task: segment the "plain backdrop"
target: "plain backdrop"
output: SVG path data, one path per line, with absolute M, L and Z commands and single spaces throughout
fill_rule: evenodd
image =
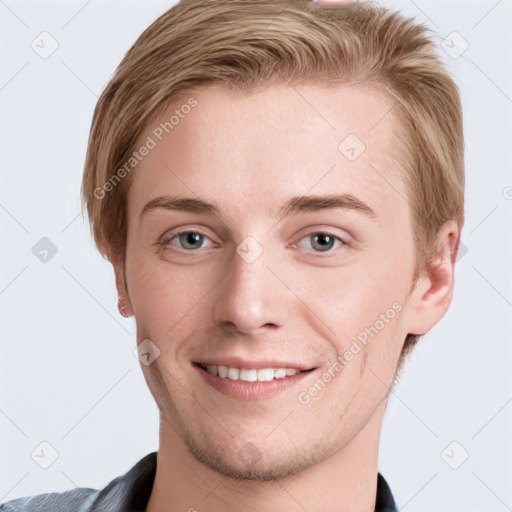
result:
M 98 255 L 80 211 L 79 189 L 92 112 L 99 95 L 129 47 L 151 22 L 175 3 L 170 1 L 0 1 L 0 102 L 1 152 L 0 223 L 1 227 L 0 302 L 1 327 L 0 398 L 0 502 L 27 495 L 85 487 L 100 488 L 132 467 L 141 457 L 158 448 L 158 413 L 134 355 L 135 323 L 119 316 L 111 266 Z M 400 383 L 392 394 L 382 433 L 379 468 L 388 481 L 402 511 L 512 511 L 512 380 L 511 373 L 512 295 L 512 156 L 512 0 L 381 0 L 383 5 L 400 10 L 431 28 L 444 60 L 460 88 L 464 108 L 466 151 L 466 219 L 452 305 L 447 315 L 420 343 L 407 365 Z

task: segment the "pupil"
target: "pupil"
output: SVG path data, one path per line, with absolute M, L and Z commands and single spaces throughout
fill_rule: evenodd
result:
M 192 248 L 196 248 L 195 244 L 199 243 L 199 247 L 201 245 L 201 241 L 202 235 L 198 233 L 194 233 L 190 232 L 183 235 L 182 236 L 185 240 L 185 247 L 188 243 L 194 247 Z
M 334 238 L 326 234 L 317 234 L 319 235 L 314 235 L 314 239 L 316 244 L 319 240 L 322 241 L 327 241 L 327 245 L 323 244 L 325 243 L 320 242 L 320 249 L 323 250 L 327 250 L 333 247 L 334 242 Z

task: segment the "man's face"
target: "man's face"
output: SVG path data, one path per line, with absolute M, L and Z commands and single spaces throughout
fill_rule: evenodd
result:
M 295 474 L 336 453 L 368 428 L 378 433 L 388 391 L 404 340 L 410 327 L 407 299 L 414 269 L 414 252 L 408 204 L 398 162 L 390 154 L 397 141 L 397 121 L 385 96 L 361 85 L 330 89 L 309 85 L 294 89 L 285 85 L 250 95 L 236 94 L 216 86 L 191 94 L 199 103 L 159 142 L 152 130 L 167 120 L 181 104 L 176 104 L 149 126 L 136 144 L 137 149 L 150 136 L 158 143 L 135 169 L 128 199 L 128 233 L 125 266 L 127 296 L 136 319 L 138 343 L 148 338 L 161 352 L 152 364 L 142 369 L 161 412 L 163 435 L 183 440 L 196 459 L 226 475 L 267 479 Z M 207 363 L 240 369 L 287 368 L 306 370 L 295 375 L 258 383 L 211 375 L 198 365 Z M 293 198 L 347 195 L 370 208 L 341 207 L 279 210 Z M 189 198 L 213 204 L 217 213 L 183 211 L 161 206 L 166 197 Z M 242 376 L 252 379 L 256 373 L 248 371 Z

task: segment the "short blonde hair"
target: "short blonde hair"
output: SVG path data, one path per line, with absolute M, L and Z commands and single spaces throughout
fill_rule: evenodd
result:
M 127 194 L 132 174 L 126 173 L 119 179 L 119 168 L 130 158 L 135 142 L 150 121 L 196 86 L 219 84 L 248 93 L 259 88 L 286 83 L 297 85 L 308 83 L 344 83 L 361 82 L 384 88 L 395 103 L 402 123 L 403 139 L 398 142 L 405 153 L 403 178 L 408 192 L 418 271 L 430 262 L 438 229 L 446 220 L 456 220 L 461 229 L 464 221 L 464 149 L 461 104 L 457 87 L 443 66 L 426 28 L 396 13 L 368 2 L 349 12 L 327 13 L 313 8 L 309 0 L 183 0 L 166 12 L 144 31 L 125 56 L 98 101 L 93 117 L 82 184 L 82 200 L 87 210 L 94 238 L 100 252 L 124 259 L 127 229 Z M 408 335 L 404 347 L 404 355 L 420 337 Z M 117 177 L 117 182 L 107 191 L 105 185 Z

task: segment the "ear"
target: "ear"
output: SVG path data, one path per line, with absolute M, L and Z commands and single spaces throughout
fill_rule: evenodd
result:
M 407 312 L 406 327 L 409 334 L 420 335 L 427 334 L 444 316 L 451 302 L 453 294 L 455 265 L 460 239 L 460 230 L 458 224 L 454 221 L 447 221 L 441 228 L 436 239 L 436 247 L 434 255 L 427 267 L 417 279 L 407 304 Z
M 124 267 L 124 259 L 109 253 L 108 255 L 108 259 L 112 264 L 115 276 L 116 287 L 118 295 L 118 309 L 121 315 L 126 318 L 133 316 L 133 308 L 128 293 Z

